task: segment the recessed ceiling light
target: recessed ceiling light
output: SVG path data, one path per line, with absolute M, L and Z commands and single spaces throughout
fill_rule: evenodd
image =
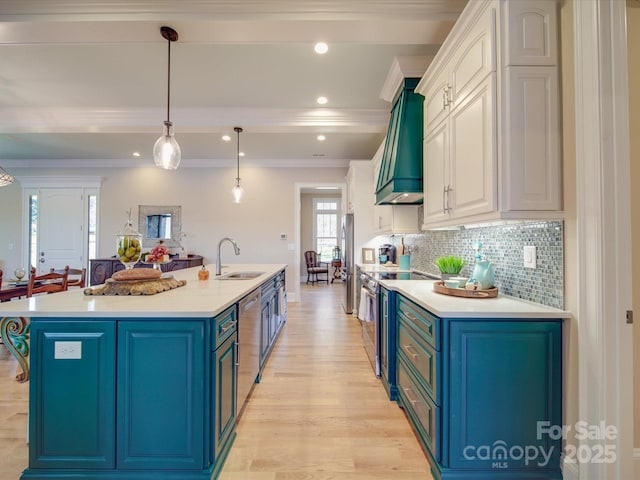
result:
M 318 135 L 317 138 L 318 141 L 324 141 L 326 139 L 325 135 Z
M 132 155 L 135 157 L 140 157 L 141 155 L 140 153 L 136 151 L 137 152 L 133 152 Z
M 222 138 L 223 141 L 227 142 L 231 140 L 231 137 L 228 135 L 223 135 Z
M 321 54 L 325 54 L 328 50 L 328 45 L 324 42 L 319 42 L 315 44 L 314 49 L 316 53 Z
M 321 105 L 323 105 L 327 103 L 328 101 L 327 97 L 321 96 L 317 98 L 317 103 Z

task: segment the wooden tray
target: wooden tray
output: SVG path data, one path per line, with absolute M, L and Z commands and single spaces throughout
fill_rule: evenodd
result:
M 441 294 L 460 297 L 467 298 L 495 298 L 498 294 L 498 289 L 494 287 L 490 289 L 482 290 L 468 290 L 460 288 L 450 288 L 446 286 L 443 281 L 439 281 L 434 283 L 433 287 L 434 291 Z
M 122 281 L 118 281 L 108 278 L 104 285 L 94 288 L 88 288 L 84 290 L 84 295 L 119 295 L 123 296 L 130 295 L 152 295 L 180 287 L 186 285 L 186 280 L 177 280 L 172 277 L 163 277 L 156 279 Z

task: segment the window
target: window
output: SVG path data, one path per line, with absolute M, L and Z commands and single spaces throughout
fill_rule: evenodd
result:
M 91 193 L 88 197 L 88 259 L 95 259 L 97 254 L 97 195 Z
M 333 257 L 333 250 L 340 243 L 338 223 L 338 214 L 340 210 L 340 199 L 314 198 L 314 227 L 315 249 L 318 253 L 321 261 L 331 261 Z
M 37 255 L 38 247 L 38 194 L 33 194 L 29 196 L 29 237 L 29 266 L 36 266 L 38 259 Z

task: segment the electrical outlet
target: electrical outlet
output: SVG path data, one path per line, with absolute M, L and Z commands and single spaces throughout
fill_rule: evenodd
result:
M 82 359 L 82 343 L 79 341 L 54 341 L 54 359 Z
M 285 233 L 280 233 L 280 240 L 286 240 L 287 238 L 287 234 Z
M 537 267 L 536 256 L 536 246 L 524 246 L 524 268 L 530 268 L 534 269 Z

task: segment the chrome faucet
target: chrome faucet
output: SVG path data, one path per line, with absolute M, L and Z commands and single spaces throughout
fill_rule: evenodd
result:
M 216 270 L 216 275 L 219 276 L 221 275 L 222 264 L 221 260 L 220 255 L 221 246 L 224 241 L 228 241 L 233 245 L 235 254 L 236 256 L 240 254 L 240 250 L 236 243 L 234 239 L 227 237 L 223 237 L 219 242 L 217 246 Z

